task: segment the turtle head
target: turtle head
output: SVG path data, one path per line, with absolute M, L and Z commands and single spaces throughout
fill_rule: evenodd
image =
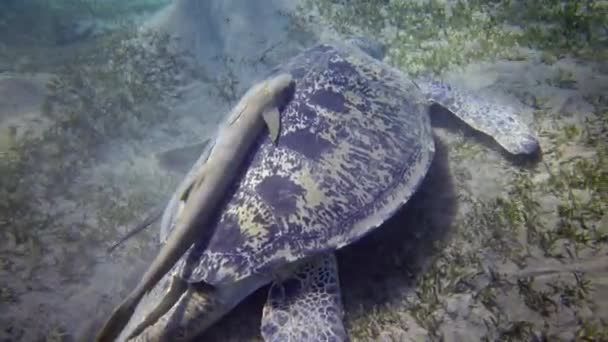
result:
M 360 49 L 364 52 L 376 59 L 381 60 L 384 58 L 386 52 L 386 48 L 383 44 L 368 37 L 362 36 L 349 36 L 345 41 L 348 45 L 356 47 Z

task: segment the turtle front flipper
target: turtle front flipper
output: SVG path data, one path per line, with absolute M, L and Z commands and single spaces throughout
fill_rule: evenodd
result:
M 342 320 L 343 314 L 336 257 L 331 253 L 315 257 L 299 265 L 289 277 L 273 283 L 270 288 L 267 302 L 264 307 L 261 328 L 262 336 L 266 342 L 309 341 L 348 341 Z
M 456 89 L 449 84 L 440 81 L 421 78 L 415 81 L 431 102 L 437 103 L 447 109 L 473 128 L 491 137 L 510 153 L 515 154 L 536 154 L 540 148 L 538 140 L 528 126 L 520 120 L 512 106 L 498 104 L 464 89 Z

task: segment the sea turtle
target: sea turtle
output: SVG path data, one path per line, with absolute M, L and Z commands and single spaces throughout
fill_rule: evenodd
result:
M 258 288 L 270 283 L 267 301 L 263 309 L 261 331 L 265 341 L 343 341 L 349 339 L 342 323 L 343 314 L 335 251 L 361 238 L 379 226 L 403 206 L 417 189 L 430 166 L 435 150 L 429 115 L 430 103 L 442 105 L 475 129 L 488 134 L 511 154 L 532 154 L 539 151 L 539 144 L 531 130 L 519 120 L 513 110 L 438 81 L 412 78 L 381 61 L 382 46 L 364 38 L 356 37 L 341 42 L 321 43 L 308 49 L 274 69 L 270 74 L 290 73 L 295 81 L 295 90 L 281 111 L 280 134 L 275 145 L 266 133 L 258 138 L 234 185 L 227 194 L 217 217 L 206 228 L 207 238 L 195 241 L 186 254 L 139 304 L 119 339 L 179 341 L 192 339 L 215 322 Z M 161 227 L 161 241 L 165 240 L 172 227 L 179 201 L 172 201 L 167 207 Z M 191 173 L 205 161 L 204 153 Z

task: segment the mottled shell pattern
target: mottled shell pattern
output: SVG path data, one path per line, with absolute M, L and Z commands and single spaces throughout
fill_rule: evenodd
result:
M 252 150 L 250 160 L 244 163 L 242 174 L 226 198 L 223 208 L 213 224 L 206 228 L 214 231 L 210 240 L 194 244 L 176 266 L 181 277 L 190 282 L 205 282 L 214 286 L 237 281 L 257 272 L 272 272 L 283 265 L 318 253 L 336 250 L 357 240 L 380 225 L 405 203 L 417 189 L 428 169 L 435 151 L 426 99 L 414 83 L 404 74 L 354 47 L 321 44 L 308 49 L 277 68 L 271 73 L 290 72 L 295 80 L 295 88 L 292 97 L 282 110 L 280 135 L 276 147 L 267 134 L 262 134 Z

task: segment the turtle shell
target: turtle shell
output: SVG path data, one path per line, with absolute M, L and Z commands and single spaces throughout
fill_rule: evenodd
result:
M 427 102 L 415 84 L 401 72 L 356 49 L 343 46 L 321 44 L 308 49 L 273 70 L 272 74 L 290 72 L 295 80 L 293 95 L 281 110 L 281 132 L 276 146 L 266 134 L 262 134 L 254 145 L 237 181 L 228 193 L 216 218 L 205 230 L 211 236 L 194 244 L 176 266 L 180 276 L 189 282 L 205 282 L 214 286 L 237 281 L 257 272 L 272 272 L 278 267 L 318 253 L 336 250 L 357 240 L 382 224 L 412 196 L 426 174 L 434 153 L 434 145 L 429 119 Z

